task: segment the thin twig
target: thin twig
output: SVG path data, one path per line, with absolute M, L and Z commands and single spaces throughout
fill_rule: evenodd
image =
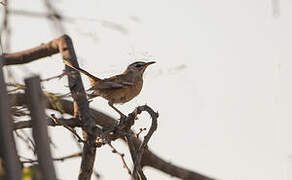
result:
M 78 141 L 79 142 L 86 143 L 78 134 L 75 129 L 65 124 L 62 124 L 54 114 L 51 114 L 51 120 L 57 124 L 60 124 L 71 132 L 77 137 Z
M 51 13 L 46 13 L 33 11 L 29 11 L 18 9 L 10 9 L 10 13 L 14 15 L 19 15 L 23 17 L 24 16 L 35 18 L 51 18 L 49 19 L 56 17 L 57 19 L 58 15 L 57 16 Z M 76 19 L 72 17 L 64 16 L 62 15 L 61 19 L 66 21 L 69 22 L 74 22 L 75 20 Z
M 77 153 L 63 157 L 57 158 L 53 158 L 54 161 L 62 161 L 73 158 L 77 157 L 81 157 L 82 155 L 82 153 L 80 152 L 78 153 Z
M 139 138 L 139 136 L 142 132 L 146 130 L 146 128 L 140 128 L 138 133 L 136 135 L 137 138 Z
M 71 73 L 64 70 L 64 72 L 62 74 L 51 77 L 50 78 L 42 79 L 41 82 L 48 81 L 55 79 L 60 79 L 64 77 L 66 75 L 70 74 Z
M 56 126 L 63 126 L 63 124 L 65 124 L 70 127 L 81 127 L 81 123 L 77 121 L 79 120 L 75 118 L 63 119 L 65 118 L 60 118 L 59 117 L 58 122 L 51 121 L 53 120 L 47 116 L 44 120 L 48 121 L 48 125 L 51 126 L 55 127 Z M 26 128 L 31 128 L 32 126 L 32 121 L 30 120 L 27 120 L 23 121 L 19 121 L 14 123 L 13 130 L 23 129 Z
M 142 156 L 144 152 L 145 149 L 147 149 L 147 145 L 151 137 L 157 128 L 157 123 L 158 113 L 154 112 L 149 106 L 145 105 L 144 106 L 140 106 L 137 108 L 136 109 L 136 113 L 135 111 L 132 113 L 139 114 L 143 111 L 145 111 L 149 113 L 151 117 L 152 121 L 151 127 L 150 128 L 146 136 L 144 136 L 144 139 L 142 143 L 138 149 L 136 154 L 134 158 L 132 155 L 132 158 L 134 162 L 134 166 L 133 173 L 134 179 L 138 179 L 138 175 L 139 177 L 139 179 L 145 180 L 147 179 L 142 170 L 141 163 Z
M 24 134 L 22 135 L 16 131 L 14 131 L 16 136 L 25 143 L 28 149 L 30 149 L 35 155 L 35 145 L 31 138 L 27 137 L 29 136 L 25 134 L 23 130 L 20 130 L 21 134 L 22 133 Z
M 49 43 L 41 45 L 35 48 L 20 52 L 16 53 L 9 54 L 5 54 L 5 59 L 4 64 L 7 65 L 18 64 L 22 64 L 44 57 L 60 52 L 65 60 L 71 59 L 76 59 L 72 43 L 69 37 L 65 35 L 59 39 L 54 40 Z M 60 100 L 60 102 L 65 103 L 64 106 L 65 112 L 72 115 L 76 115 L 81 114 L 72 110 L 76 109 L 80 111 L 83 116 L 76 116 L 76 118 L 81 119 L 83 129 L 84 129 L 91 134 L 91 132 L 95 132 L 96 127 L 99 127 L 94 124 L 94 128 L 92 128 L 90 123 L 86 123 L 92 118 L 86 116 L 92 113 L 95 120 L 97 124 L 103 127 L 109 128 L 115 126 L 116 122 L 113 118 L 107 116 L 97 111 L 93 110 L 87 111 L 88 107 L 82 106 L 82 103 L 78 103 L 81 98 L 78 96 L 73 99 L 77 99 L 74 103 L 64 100 Z M 160 158 L 149 150 L 147 149 L 143 156 L 143 160 L 141 163 L 142 166 L 150 166 L 160 170 L 174 176 L 186 179 L 186 177 L 191 180 L 191 177 L 197 177 L 200 179 L 211 179 L 205 176 L 173 165 L 167 162 Z M 84 156 L 90 154 L 90 158 L 84 157 L 82 161 L 87 162 L 81 167 L 81 172 L 90 176 L 94 160 L 95 155 L 95 151 L 93 151 L 93 148 L 87 148 L 90 149 L 84 152 Z M 77 81 L 72 82 L 69 86 L 75 94 L 86 94 L 79 91 L 82 90 L 79 85 L 80 77 Z M 9 96 L 12 97 L 17 97 L 14 103 L 25 104 L 25 101 L 22 101 L 23 97 L 22 93 L 18 93 Z M 133 143 L 135 147 L 139 147 L 141 141 L 133 136 Z M 48 108 L 58 110 L 57 108 L 50 105 L 49 104 Z M 73 60 L 77 66 L 78 65 L 77 60 Z M 116 136 L 116 138 L 122 138 L 125 136 Z M 93 138 L 93 142 L 96 140 Z
M 65 32 L 65 28 L 62 23 L 63 18 L 62 16 L 56 9 L 52 4 L 50 0 L 44 0 L 44 2 L 49 14 L 48 18 L 54 23 L 54 29 L 56 29 L 57 28 L 59 32 L 58 33 L 64 34 Z
M 126 163 L 124 157 L 124 153 L 122 153 L 116 150 L 116 148 L 110 143 L 108 143 L 108 144 L 111 149 L 112 153 L 118 154 L 120 157 L 122 161 L 123 165 L 123 166 L 127 171 L 130 176 L 132 176 L 131 170 L 130 169 Z
M 22 84 L 18 83 L 14 83 L 8 82 L 10 83 L 6 83 L 6 86 L 10 87 L 14 87 L 14 89 L 9 90 L 8 93 L 10 93 L 20 90 L 24 90 L 25 88 L 26 87 Z
M 29 116 L 30 114 L 27 109 L 28 108 L 22 107 L 10 107 L 10 111 L 11 115 L 16 116 L 14 117 L 18 117 Z
M 170 162 L 163 159 L 148 149 L 146 149 L 142 156 L 141 165 L 143 167 L 148 166 L 175 177 L 182 179 L 186 179 L 209 180 L 214 180 L 214 178 L 209 177 L 203 174 L 195 172 L 191 170 L 180 167 L 174 163 L 170 163 Z M 112 128 L 117 126 L 117 120 L 95 109 L 91 108 L 89 112 L 90 116 L 94 119 L 97 125 L 103 127 L 103 129 L 111 129 L 116 130 Z M 14 106 L 22 106 L 26 104 L 25 97 L 24 93 L 18 92 L 19 93 L 9 94 L 10 104 Z M 74 105 L 72 101 L 63 99 L 59 101 L 62 105 L 66 114 L 74 115 L 73 114 Z M 82 125 L 78 118 L 73 118 L 65 119 L 59 118 L 59 120 L 71 127 L 81 127 Z M 14 123 L 14 130 L 24 128 L 31 128 L 31 121 L 23 121 Z M 130 129 L 129 133 L 128 133 L 134 148 L 138 148 L 142 142 L 134 136 L 134 134 Z M 124 132 L 122 135 L 119 130 L 108 137 L 112 140 L 119 138 L 124 141 L 126 140 Z M 48 104 L 47 109 L 59 111 L 55 107 Z M 56 126 L 56 124 L 49 120 L 49 126 Z M 126 141 L 127 145 L 129 143 Z
M 53 158 L 53 161 L 64 161 L 68 159 L 79 157 L 83 156 L 82 155 L 82 154 L 80 151 L 79 153 L 75 153 L 70 155 L 58 158 Z M 38 160 L 35 160 L 19 156 L 22 158 L 27 160 L 21 161 L 22 164 L 29 163 L 38 163 Z

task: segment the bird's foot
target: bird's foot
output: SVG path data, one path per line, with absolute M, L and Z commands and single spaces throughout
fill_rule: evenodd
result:
M 114 107 L 112 103 L 108 103 L 110 107 L 112 107 L 120 116 L 120 120 L 126 120 L 127 118 L 127 116 L 125 115 L 119 110 L 115 107 Z

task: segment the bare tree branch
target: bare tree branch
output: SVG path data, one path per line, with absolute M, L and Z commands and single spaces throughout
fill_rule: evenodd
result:
M 90 179 L 92 172 L 95 156 L 96 149 L 95 145 L 95 141 L 97 134 L 101 134 L 101 130 L 97 127 L 94 121 L 91 117 L 89 113 L 89 108 L 85 92 L 79 72 L 72 76 L 68 76 L 69 83 L 69 87 L 74 101 L 74 116 L 79 117 L 82 123 L 82 128 L 86 133 L 86 142 L 84 146 L 79 179 L 83 179 L 85 180 Z M 63 60 L 68 61 L 76 67 L 79 67 L 78 63 L 71 38 L 66 35 L 61 36 L 61 37 L 50 42 L 28 50 L 17 53 L 9 54 L 5 54 L 4 65 L 20 64 L 27 63 L 40 58 L 49 56 L 58 53 L 58 52 L 62 54 Z M 72 71 L 67 65 L 65 69 Z
M 74 128 L 71 127 L 65 124 L 62 124 L 62 126 L 69 130 L 69 131 L 75 135 L 76 138 L 77 136 L 78 142 L 86 143 L 85 142 L 77 133 Z M 53 115 L 52 113 L 51 118 L 54 122 L 54 123 L 59 124 L 61 124 L 59 120 L 56 118 L 54 114 Z
M 136 138 L 140 139 L 139 138 L 140 134 L 144 131 L 146 131 L 146 128 L 140 128 L 138 133 L 136 134 Z
M 62 23 L 63 22 L 61 22 L 63 18 L 60 13 L 56 10 L 56 8 L 52 5 L 51 0 L 44 0 L 44 2 L 49 14 L 48 18 L 52 21 L 54 29 L 56 29 L 57 28 L 59 33 L 62 34 L 66 33 L 65 32 L 65 28 Z
M 51 160 L 56 161 L 63 161 L 74 158 L 79 157 L 83 156 L 82 155 L 82 154 L 80 151 L 79 153 L 75 153 L 70 155 L 58 158 L 54 158 Z M 38 163 L 38 160 L 36 160 L 25 158 L 27 160 L 21 161 L 22 164 L 31 163 L 29 164 L 34 163 Z
M 6 52 L 10 50 L 10 41 L 11 29 L 9 25 L 9 17 L 10 13 L 9 10 L 8 1 L 6 0 L 7 1 L 2 1 L 1 3 L 4 7 L 4 14 L 2 24 L 0 27 L 0 35 L 1 50 L 2 52 Z M 3 43 L 2 45 L 2 37 L 5 37 L 4 45 Z M 3 45 L 3 47 L 1 46 Z
M 41 58 L 50 56 L 55 54 L 59 52 L 58 46 L 59 46 L 63 37 L 63 36 L 59 38 L 49 42 L 50 43 L 42 44 L 37 47 L 23 51 L 15 53 L 8 54 L 4 54 L 4 65 L 10 65 L 23 64 L 28 63 L 32 61 L 37 60 Z
M 172 176 L 177 177 L 182 179 L 193 180 L 212 180 L 214 179 L 209 177 L 193 171 L 177 166 L 169 162 L 162 159 L 158 156 L 148 149 L 145 150 L 142 156 L 141 163 L 141 167 L 149 166 Z M 111 129 L 117 125 L 117 121 L 111 117 L 99 111 L 93 109 L 89 109 L 90 111 L 91 117 L 95 120 L 96 124 L 101 126 L 107 129 Z M 15 93 L 9 95 L 10 103 L 11 106 L 21 106 L 26 104 L 25 97 L 23 93 Z M 61 103 L 65 113 L 73 115 L 74 114 L 73 109 L 73 102 L 67 100 L 61 99 L 60 102 Z M 139 148 L 142 142 L 134 135 L 129 135 L 128 139 L 132 142 L 135 149 Z M 73 127 L 79 127 L 81 126 L 80 122 L 74 125 L 74 119 L 62 119 L 64 123 Z M 15 125 L 14 127 L 23 128 L 30 128 L 29 123 L 25 123 L 25 126 L 21 124 L 22 126 Z M 47 108 L 54 110 L 58 110 L 49 104 Z M 124 140 L 126 139 L 121 139 Z
M 139 148 L 135 156 L 137 157 L 133 158 L 134 164 L 133 175 L 136 180 L 139 174 L 141 180 L 146 180 L 146 176 L 144 174 L 142 170 L 141 163 L 142 156 L 145 150 L 146 148 L 147 150 L 147 145 L 150 139 L 154 132 L 157 128 L 157 123 L 158 113 L 155 113 L 149 106 L 145 105 L 144 106 L 140 106 L 135 110 L 137 111 L 136 114 L 140 114 L 143 111 L 147 111 L 150 115 L 152 119 L 152 123 L 150 128 L 147 134 L 139 147 Z
M 92 174 L 93 167 L 95 158 L 96 149 L 95 142 L 97 135 L 103 132 L 96 125 L 95 121 L 91 117 L 89 113 L 89 106 L 86 95 L 81 78 L 79 71 L 73 76 L 68 75 L 68 80 L 69 86 L 72 96 L 74 100 L 74 117 L 79 117 L 82 123 L 82 128 L 84 131 L 84 138 L 86 141 L 83 148 L 83 152 L 79 177 L 79 180 L 89 180 Z M 79 67 L 76 55 L 75 54 L 73 45 L 72 41 L 69 36 L 64 36 L 61 40 L 61 45 L 59 48 L 59 50 L 62 55 L 64 61 L 67 61 L 76 67 Z M 66 66 L 66 71 L 72 71 L 71 67 Z
M 102 134 L 99 128 L 96 127 L 96 123 L 104 128 L 102 129 L 112 129 L 120 124 L 112 118 L 102 113 L 92 109 L 89 109 L 81 79 L 78 73 L 68 77 L 73 79 L 69 81 L 69 86 L 72 92 L 72 95 L 75 100 L 73 105 L 70 101 L 60 99 L 59 102 L 62 106 L 64 112 L 75 116 L 76 118 L 80 118 L 81 127 L 87 132 L 86 140 L 91 143 L 85 143 L 82 161 L 84 163 L 81 167 L 81 172 L 86 176 L 79 176 L 80 179 L 89 179 L 92 171 L 95 153 L 95 145 L 96 135 Z M 35 48 L 16 53 L 6 54 L 3 56 L 5 57 L 4 64 L 7 65 L 28 63 L 37 59 L 55 54 L 59 52 L 62 54 L 64 60 L 71 61 L 70 63 L 78 67 L 78 65 L 71 39 L 65 35 L 46 44 L 43 44 Z M 170 175 L 184 179 L 205 180 L 210 180 L 211 178 L 173 165 L 163 160 L 144 147 L 144 152 L 141 158 L 141 167 L 150 166 L 165 172 Z M 16 93 L 11 96 L 11 104 L 25 105 L 26 103 L 21 93 Z M 135 149 L 139 149 L 141 145 L 141 141 L 136 138 L 133 132 L 129 130 L 128 141 L 134 144 Z M 120 127 L 124 131 L 117 131 L 118 133 L 108 134 L 112 140 L 122 137 L 123 134 L 117 134 L 126 131 L 126 128 L 131 128 L 131 121 L 127 121 L 130 125 L 125 125 L 124 128 Z M 49 103 L 48 108 L 59 111 Z M 96 122 L 92 121 L 93 118 Z
M 40 80 L 43 82 L 45 81 L 49 81 L 55 79 L 60 79 L 64 77 L 65 75 L 69 75 L 71 73 L 64 71 L 63 73 L 49 78 L 44 79 Z
M 65 125 L 71 127 L 81 127 L 81 122 L 78 121 L 78 119 L 74 118 L 67 119 L 59 118 L 57 122 L 54 122 L 50 119 L 52 118 L 45 117 L 47 118 L 43 119 L 47 121 L 49 126 L 63 126 Z M 31 120 L 27 120 L 25 121 L 21 121 L 15 122 L 13 128 L 14 130 L 26 128 L 30 128 L 32 127 L 32 123 Z
M 16 15 L 31 17 L 36 18 L 47 18 L 52 19 L 54 18 L 63 20 L 71 22 L 72 21 L 74 21 L 74 18 L 65 16 L 60 16 L 58 13 L 57 15 L 53 13 L 49 12 L 49 13 L 38 12 L 30 11 L 15 9 L 11 9 L 9 10 L 11 14 Z
M 41 89 L 40 84 L 40 77 L 36 76 L 26 79 L 25 78 L 27 100 L 28 102 L 28 106 L 31 113 L 33 129 L 33 138 L 34 136 L 36 150 L 42 174 L 45 180 L 55 180 L 57 179 L 53 163 L 52 161 L 48 133 L 46 121 L 42 121 L 45 117 L 45 113 L 44 109 L 45 107 L 44 96 Z
M 35 145 L 32 139 L 27 136 L 25 136 L 27 135 L 22 132 L 24 131 L 21 131 L 23 134 L 18 133 L 20 132 L 14 131 L 16 136 L 21 140 L 24 142 L 28 149 L 32 151 L 34 154 L 35 152 Z
M 108 143 L 108 144 L 110 147 L 113 153 L 115 153 L 119 155 L 122 161 L 123 165 L 123 166 L 127 171 L 130 176 L 132 176 L 131 170 L 130 169 L 126 163 L 125 159 L 124 158 L 124 153 L 121 153 L 118 151 L 116 149 L 111 143 Z
M 3 58 L 0 54 L 0 136 L 1 148 L 0 155 L 3 159 L 5 163 L 4 165 L 6 172 L 6 177 L 7 179 L 16 180 L 21 178 L 21 172 L 19 160 L 18 161 L 17 155 L 14 138 L 13 139 L 12 132 L 12 128 L 11 119 L 12 119 L 9 113 L 9 108 L 7 92 L 4 80 L 4 77 L 2 69 L 3 66 L 2 61 L 3 63 Z

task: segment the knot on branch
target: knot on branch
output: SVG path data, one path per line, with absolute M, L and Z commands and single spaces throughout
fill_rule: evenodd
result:
M 141 160 L 145 149 L 147 149 L 147 145 L 150 139 L 154 132 L 157 128 L 157 119 L 159 115 L 157 112 L 153 111 L 153 109 L 147 105 L 142 105 L 144 106 L 139 106 L 131 113 L 127 115 L 129 116 L 122 116 L 118 124 L 112 128 L 104 130 L 103 136 L 104 144 L 109 144 L 109 145 L 112 149 L 113 154 L 114 152 L 119 154 L 123 162 L 124 166 L 133 179 L 138 180 L 146 180 L 146 177 L 142 171 Z M 136 117 L 144 111 L 146 111 L 151 117 L 152 121 L 151 126 L 148 132 L 144 138 L 143 141 L 140 146 L 136 149 L 132 138 L 136 138 L 140 135 L 134 136 L 133 137 L 133 133 L 130 128 L 134 125 L 135 121 L 135 120 L 139 119 Z M 111 144 L 111 141 L 116 139 L 118 138 L 122 138 L 122 139 L 126 138 L 134 166 L 133 172 L 131 172 L 127 165 L 125 163 L 124 158 L 124 154 L 122 153 L 118 153 L 117 151 Z M 146 128 L 140 128 L 140 132 L 137 134 L 139 134 L 144 130 L 146 130 Z

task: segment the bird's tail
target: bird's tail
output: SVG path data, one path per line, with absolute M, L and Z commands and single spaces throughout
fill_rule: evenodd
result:
M 88 77 L 90 82 L 91 86 L 93 86 L 98 82 L 101 80 L 102 79 L 100 79 L 84 70 L 78 67 L 73 66 L 72 64 L 65 60 L 64 63 L 66 65 L 77 71 L 82 73 Z

